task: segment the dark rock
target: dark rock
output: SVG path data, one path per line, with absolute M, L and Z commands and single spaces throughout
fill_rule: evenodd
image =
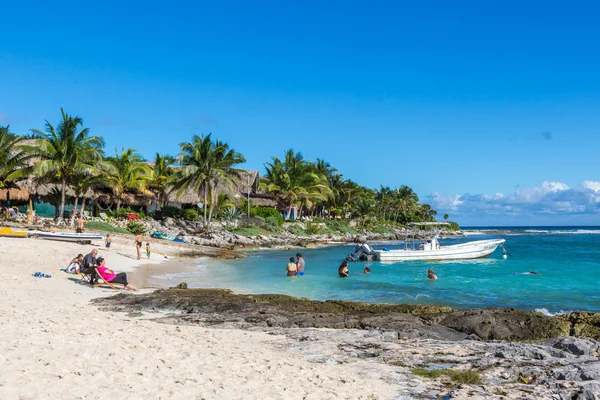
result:
M 534 340 L 547 339 L 559 336 L 568 336 L 571 323 L 538 313 L 513 309 L 486 309 L 482 310 L 456 311 L 445 315 L 439 320 L 439 324 L 467 334 L 475 334 L 484 340 Z
M 188 289 L 187 283 L 185 282 L 183 282 L 179 284 L 174 287 L 169 288 L 171 289 L 184 289 L 182 290 Z

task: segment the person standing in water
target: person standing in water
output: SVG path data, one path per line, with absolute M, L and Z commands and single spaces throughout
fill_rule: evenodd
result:
M 292 256 L 289 260 L 289 262 L 286 267 L 287 275 L 288 276 L 295 276 L 297 273 L 297 265 L 293 257 Z
M 339 267 L 338 269 L 338 273 L 339 277 L 346 278 L 349 276 L 348 262 L 347 261 L 343 261 Z
M 439 278 L 434 274 L 434 270 L 433 269 L 429 269 L 428 271 L 428 275 L 427 278 L 431 280 L 436 280 Z
M 297 253 L 296 255 L 297 257 L 296 266 L 297 264 L 297 275 L 304 275 L 305 260 L 304 259 L 301 253 Z

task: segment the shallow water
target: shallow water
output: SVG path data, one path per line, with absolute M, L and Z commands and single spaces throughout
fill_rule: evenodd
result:
M 337 278 L 337 268 L 346 255 L 354 250 L 354 246 L 340 246 L 302 251 L 306 261 L 306 272 L 305 276 L 287 277 L 285 271 L 286 262 L 296 251 L 251 251 L 251 256 L 240 260 L 199 260 L 197 271 L 152 277 L 157 283 L 186 281 L 191 287 L 212 287 L 229 288 L 239 293 L 280 293 L 320 300 L 339 299 L 380 303 L 438 304 L 460 309 L 491 307 L 510 307 L 554 313 L 581 310 L 600 311 L 600 228 L 503 228 L 502 234 L 490 234 L 485 230 L 481 236 L 441 239 L 442 246 L 466 241 L 502 237 L 506 239 L 505 247 L 512 256 L 505 261 L 499 248 L 489 259 L 446 262 L 431 262 L 419 261 L 382 264 L 378 262 L 354 262 L 349 264 L 350 278 Z M 430 282 L 426 277 L 428 268 L 433 268 L 439 280 Z M 370 266 L 372 274 L 368 275 L 361 273 L 365 266 Z M 377 248 L 387 247 L 394 248 L 402 245 L 389 245 L 373 246 Z M 530 271 L 536 271 L 538 275 L 526 274 Z

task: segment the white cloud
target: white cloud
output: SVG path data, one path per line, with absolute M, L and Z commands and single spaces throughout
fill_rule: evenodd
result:
M 571 188 L 563 182 L 544 181 L 541 185 L 528 188 L 519 188 L 515 192 L 507 194 L 497 193 L 493 195 L 479 194 L 447 195 L 437 192 L 423 199 L 441 214 L 450 213 L 460 224 L 462 219 L 469 221 L 476 221 L 487 220 L 497 224 L 524 221 L 534 224 L 536 220 L 566 224 L 570 223 L 587 224 L 600 224 L 600 181 L 586 181 L 577 187 Z
M 600 182 L 598 181 L 585 181 L 582 183 L 582 187 L 585 189 L 590 189 L 596 192 L 600 192 Z

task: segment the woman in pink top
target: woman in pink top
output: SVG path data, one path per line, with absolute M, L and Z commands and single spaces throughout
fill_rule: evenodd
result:
M 136 288 L 129 284 L 127 280 L 127 276 L 126 273 L 120 273 L 116 274 L 105 266 L 105 259 L 101 257 L 97 259 L 97 271 L 100 275 L 106 282 L 123 284 L 125 290 L 136 290 Z

